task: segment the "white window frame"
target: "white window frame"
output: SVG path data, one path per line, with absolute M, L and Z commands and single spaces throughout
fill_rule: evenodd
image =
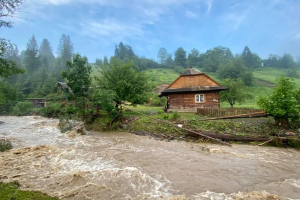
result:
M 195 102 L 198 103 L 204 103 L 205 102 L 205 98 L 204 94 L 196 94 L 195 97 Z M 202 99 L 201 97 L 202 95 Z M 197 99 L 197 97 L 198 97 L 198 98 Z

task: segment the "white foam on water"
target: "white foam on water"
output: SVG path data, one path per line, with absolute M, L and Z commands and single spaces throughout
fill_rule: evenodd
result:
M 193 198 L 201 200 L 240 200 L 244 199 L 251 200 L 264 200 L 268 199 L 277 200 L 282 200 L 287 199 L 289 198 L 284 198 L 277 195 L 271 194 L 266 191 L 262 190 L 264 191 L 241 192 L 233 193 L 229 194 L 212 192 L 213 191 L 208 191 L 195 195 L 192 196 Z
M 211 191 L 208 191 L 195 195 L 192 196 L 193 198 L 205 200 L 232 200 L 233 198 L 223 193 L 216 193 Z
M 277 197 L 266 192 L 262 191 L 246 193 L 240 192 L 229 194 L 208 191 L 198 194 L 204 188 L 213 190 L 217 188 L 220 192 L 225 187 L 214 183 L 214 177 L 221 177 L 223 173 L 231 172 L 225 176 L 235 182 L 241 182 L 245 188 L 251 188 L 256 186 L 260 189 L 266 189 L 262 186 L 257 186 L 259 181 L 264 181 L 259 175 L 266 175 L 266 183 L 274 192 L 276 188 L 288 189 L 292 192 L 300 189 L 300 182 L 289 175 L 297 172 L 290 167 L 299 165 L 298 152 L 293 150 L 272 149 L 252 147 L 242 147 L 230 148 L 214 145 L 205 146 L 204 151 L 200 149 L 192 150 L 183 143 L 168 143 L 156 142 L 152 140 L 132 141 L 130 137 L 135 137 L 123 134 L 95 136 L 61 133 L 57 127 L 58 119 L 53 119 L 26 117 L 21 118 L 9 117 L 6 125 L 0 124 L 0 137 L 11 138 L 14 145 L 18 147 L 34 147 L 12 150 L 3 154 L 0 167 L 2 175 L 8 177 L 9 180 L 18 180 L 29 188 L 39 189 L 45 192 L 48 186 L 52 187 L 53 194 L 58 194 L 62 197 L 67 196 L 71 198 L 73 193 L 77 195 L 77 199 L 87 195 L 91 198 L 95 198 L 93 189 L 103 190 L 109 194 L 136 199 L 146 198 L 151 199 L 172 198 L 172 196 L 186 192 L 182 186 L 186 187 L 188 194 L 185 199 L 194 199 L 225 200 L 249 198 L 265 199 L 263 197 Z M 283 172 L 283 179 L 274 178 L 273 174 L 287 171 L 287 177 Z M 282 162 L 285 158 L 289 159 L 292 154 L 295 158 L 292 163 L 287 164 Z M 198 178 L 199 185 L 195 185 L 193 181 L 194 175 Z M 164 162 L 168 162 L 168 158 L 174 166 L 169 168 Z M 229 170 L 219 162 L 227 163 Z M 238 186 L 236 190 L 230 188 L 230 192 L 241 190 Z M 0 117 L 0 121 L 5 121 L 6 117 Z M 237 177 L 240 173 L 245 173 L 245 176 Z M 203 176 L 203 181 L 207 180 L 208 183 L 200 183 Z M 234 165 L 225 160 L 233 161 Z M 95 195 L 102 195 L 101 191 Z M 24 120 L 24 124 L 19 124 Z M 276 182 L 278 185 L 271 184 Z M 134 160 L 137 155 L 137 161 Z M 215 170 L 213 164 L 216 164 Z M 249 169 L 253 171 L 248 173 Z
M 290 179 L 285 179 L 287 180 L 283 181 L 283 183 L 287 183 L 299 189 L 300 189 L 300 180 Z M 299 196 L 300 198 L 300 193 Z
M 141 172 L 138 168 L 134 167 L 126 167 L 122 168 L 109 168 L 98 171 L 99 177 L 97 178 L 102 179 L 115 180 L 121 180 L 125 181 L 126 185 L 130 186 L 132 190 L 136 192 L 137 194 L 141 194 L 145 197 L 152 198 L 158 198 L 171 195 L 171 189 L 170 185 L 167 184 L 170 182 L 165 179 L 163 179 L 167 181 L 162 182 L 146 174 Z M 125 185 L 121 185 L 124 187 Z

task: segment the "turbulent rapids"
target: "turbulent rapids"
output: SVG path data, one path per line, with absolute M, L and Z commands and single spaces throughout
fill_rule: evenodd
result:
M 9 151 L 0 153 L 0 182 L 18 181 L 24 190 L 38 190 L 63 199 L 178 199 L 294 199 L 300 199 L 300 154 L 298 150 L 290 149 L 241 145 L 235 145 L 231 147 L 209 144 L 201 144 L 181 142 L 171 142 L 157 141 L 146 137 L 133 135 L 128 133 L 108 133 L 90 132 L 86 135 L 78 135 L 74 133 L 60 133 L 57 127 L 58 120 L 32 116 L 28 117 L 0 117 L 0 135 L 0 139 L 9 139 L 13 144 L 13 149 Z

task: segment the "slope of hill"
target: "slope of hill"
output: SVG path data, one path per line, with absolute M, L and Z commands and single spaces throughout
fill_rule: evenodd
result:
M 263 82 L 267 83 L 269 82 L 274 84 L 276 79 L 277 78 L 283 75 L 285 76 L 287 75 L 287 71 L 286 69 L 282 69 L 267 67 L 263 67 L 265 68 L 256 69 L 258 70 L 253 71 L 254 78 L 259 81 L 258 82 L 262 81 L 261 82 L 264 86 Z M 300 86 L 300 77 L 296 77 L 298 78 L 293 78 L 298 86 Z M 299 71 L 298 72 L 299 74 Z
M 255 86 L 251 87 L 250 90 L 254 97 L 255 98 L 251 100 L 247 100 L 243 105 L 236 104 L 235 107 L 240 107 L 257 108 L 256 102 L 260 96 L 264 96 L 269 95 L 275 85 L 275 79 L 283 75 L 286 76 L 287 70 L 267 67 L 259 69 L 253 71 L 253 75 L 255 80 Z M 153 69 L 148 69 L 143 72 L 149 77 L 150 83 L 154 85 L 170 84 L 181 74 L 172 69 L 158 68 Z M 99 71 L 98 73 L 99 68 L 95 64 L 91 64 L 92 68 L 92 77 L 99 76 Z M 218 78 L 216 73 L 209 73 L 209 72 L 205 74 L 207 74 L 218 82 L 222 81 Z M 300 78 L 293 78 L 298 87 L 300 86 Z M 226 102 L 221 102 L 221 107 L 229 107 L 230 105 Z M 201 69 L 198 70 L 202 71 Z
M 264 69 L 255 70 L 253 73 L 256 85 L 250 88 L 250 90 L 254 97 L 252 100 L 248 100 L 243 104 L 237 104 L 233 107 L 240 107 L 257 108 L 256 102 L 260 96 L 264 96 L 269 95 L 275 85 L 276 78 L 287 74 L 287 71 L 282 69 L 268 68 L 262 68 Z M 170 69 L 158 68 L 156 69 L 149 69 L 145 70 L 146 75 L 148 75 L 150 82 L 155 85 L 166 84 L 171 84 L 180 74 L 175 71 L 176 70 Z M 216 73 L 209 73 L 209 72 L 205 74 L 207 74 L 218 82 L 222 82 L 218 78 Z M 221 107 L 229 107 L 230 105 L 226 102 L 221 102 Z M 296 84 L 300 87 L 300 78 L 294 78 Z M 198 70 L 202 71 L 201 69 Z

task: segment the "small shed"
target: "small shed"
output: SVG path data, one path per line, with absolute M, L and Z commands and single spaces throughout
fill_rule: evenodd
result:
M 167 111 L 190 112 L 196 112 L 198 108 L 203 108 L 208 107 L 215 108 L 219 108 L 220 106 L 219 92 L 228 89 L 228 88 L 221 85 L 204 73 L 196 69 L 190 67 L 184 71 L 172 84 L 160 93 L 159 97 L 166 96 L 167 98 Z
M 72 89 L 67 85 L 67 83 L 62 82 L 58 82 L 56 86 L 60 88 L 62 92 L 63 91 L 64 92 L 67 88 L 67 91 L 70 91 L 68 92 L 73 93 Z
M 34 108 L 37 108 L 46 107 L 46 99 L 44 98 L 30 98 L 26 99 L 26 100 L 30 101 L 33 105 Z

